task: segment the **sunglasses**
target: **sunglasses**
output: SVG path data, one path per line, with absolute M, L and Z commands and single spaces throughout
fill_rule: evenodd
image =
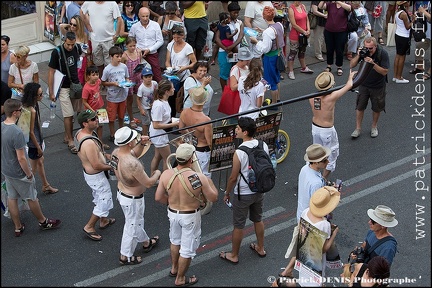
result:
M 373 226 L 374 225 L 377 223 L 372 219 L 370 217 L 369 221 L 370 220 Z
M 43 92 L 36 94 L 40 97 L 41 96 L 43 96 Z
M 327 159 L 329 158 L 328 157 L 324 158 L 324 159 L 320 161 L 320 163 L 324 163 L 330 160 Z
M 131 4 L 126 4 L 125 7 L 133 7 L 133 5 Z
M 98 118 L 96 115 L 95 117 L 94 117 L 90 119 L 89 118 L 87 122 L 92 121 L 93 122 L 99 119 Z
M 22 109 L 22 107 L 16 110 L 13 111 L 17 111 L 22 112 L 23 107 Z
M 72 26 L 77 27 L 77 24 L 73 23 L 69 23 L 71 27 Z
M 169 15 L 174 15 L 177 13 L 175 12 L 167 12 L 164 14 Z
M 367 49 L 371 51 L 372 50 L 376 47 L 366 47 Z

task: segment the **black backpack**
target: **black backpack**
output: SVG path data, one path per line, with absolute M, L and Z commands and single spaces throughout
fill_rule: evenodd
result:
M 251 191 L 255 192 L 264 193 L 270 191 L 275 185 L 276 174 L 269 156 L 263 148 L 263 141 L 258 139 L 258 144 L 256 147 L 250 148 L 241 145 L 238 149 L 243 151 L 248 154 L 249 164 L 255 173 L 256 181 L 255 185 L 251 187 L 250 183 L 247 180 L 244 175 L 240 172 L 241 176 L 251 189 Z M 237 194 L 240 195 L 240 193 Z
M 353 32 L 357 31 L 360 26 L 360 22 L 361 23 L 357 16 L 355 12 L 351 12 L 348 16 L 347 28 L 347 32 Z

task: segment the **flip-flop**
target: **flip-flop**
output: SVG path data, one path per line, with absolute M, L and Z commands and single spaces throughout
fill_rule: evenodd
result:
M 170 270 L 169 275 L 171 277 L 177 277 L 177 273 L 172 273 Z
M 91 239 L 95 241 L 100 241 L 102 240 L 102 236 L 100 235 L 96 232 L 88 232 L 83 229 L 83 230 L 87 236 Z M 100 236 L 100 238 L 94 237 L 96 236 Z
M 221 253 L 220 251 L 219 257 L 224 260 L 229 262 L 230 263 L 234 265 L 236 265 L 240 262 L 238 261 L 233 261 L 227 258 L 226 255 L 227 252 L 223 251 Z M 223 252 L 223 256 L 222 254 Z
M 255 243 L 251 243 L 249 247 L 254 251 L 255 251 L 255 252 L 258 256 L 262 258 L 266 257 L 266 252 L 265 254 L 261 254 L 256 250 L 257 244 Z
M 146 247 L 143 246 L 143 251 L 144 253 L 148 253 L 157 245 L 159 241 L 159 237 L 157 236 L 150 238 L 149 241 L 149 245 Z M 154 242 L 152 241 L 153 239 L 154 241 Z
M 102 230 L 107 228 L 112 225 L 116 222 L 116 219 L 114 218 L 109 218 L 108 220 L 108 224 L 104 225 L 106 226 L 101 226 L 98 228 L 102 229 Z
M 193 275 L 191 276 L 186 276 L 185 281 L 185 283 L 180 285 L 176 285 L 176 287 L 185 287 L 193 285 L 197 283 L 198 282 L 198 278 Z M 191 281 L 192 278 L 195 278 L 195 281 Z

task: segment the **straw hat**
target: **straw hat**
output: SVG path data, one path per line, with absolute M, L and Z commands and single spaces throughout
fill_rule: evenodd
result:
M 200 87 L 193 87 L 195 88 L 190 88 L 189 91 L 188 91 L 191 98 L 192 103 L 198 105 L 204 105 L 207 100 L 207 94 L 204 88 Z
M 374 209 L 369 209 L 367 212 L 368 216 L 377 223 L 385 227 L 395 227 L 398 223 L 398 222 L 395 218 L 395 214 L 392 209 L 387 206 L 383 205 L 379 205 Z
M 336 208 L 339 203 L 340 199 L 340 193 L 335 187 L 329 186 L 324 186 L 314 192 L 310 200 L 310 211 L 314 216 L 319 217 L 323 217 L 331 212 Z
M 331 151 L 330 149 L 319 144 L 312 144 L 306 149 L 306 153 L 304 156 L 304 160 L 308 162 L 319 162 L 321 161 L 330 155 Z
M 123 146 L 126 145 L 132 141 L 132 140 L 137 139 L 138 133 L 137 131 L 130 128 L 126 126 L 124 126 L 116 131 L 114 137 L 115 137 L 114 141 L 115 145 L 119 146 Z
M 317 76 L 315 82 L 315 87 L 320 91 L 324 91 L 330 89 L 335 83 L 334 79 L 334 75 L 330 72 L 326 71 L 324 71 Z

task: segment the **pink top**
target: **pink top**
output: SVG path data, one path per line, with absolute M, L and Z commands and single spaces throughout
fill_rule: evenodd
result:
M 141 62 L 141 54 L 140 56 L 138 50 L 135 50 L 136 54 L 136 60 L 132 60 L 127 53 L 125 53 L 127 58 L 126 65 L 128 69 L 129 73 L 129 80 L 132 82 L 136 83 L 136 85 L 129 89 L 128 94 L 129 96 L 133 94 L 133 92 L 137 93 L 138 87 L 140 86 L 141 82 L 141 73 L 133 73 L 134 68 Z
M 303 4 L 300 5 L 301 9 L 301 12 L 298 12 L 295 5 L 293 4 L 289 6 L 292 8 L 294 13 L 294 17 L 297 25 L 301 27 L 302 29 L 307 30 L 307 13 L 304 8 Z M 293 28 L 290 30 L 289 39 L 294 41 L 298 41 L 300 32 L 299 32 L 295 29 Z
M 87 100 L 88 103 L 93 110 L 95 110 L 99 109 L 103 107 L 104 103 L 102 96 L 100 94 L 100 89 L 101 81 L 99 78 L 94 85 L 87 82 L 83 87 L 82 96 L 82 98 Z

